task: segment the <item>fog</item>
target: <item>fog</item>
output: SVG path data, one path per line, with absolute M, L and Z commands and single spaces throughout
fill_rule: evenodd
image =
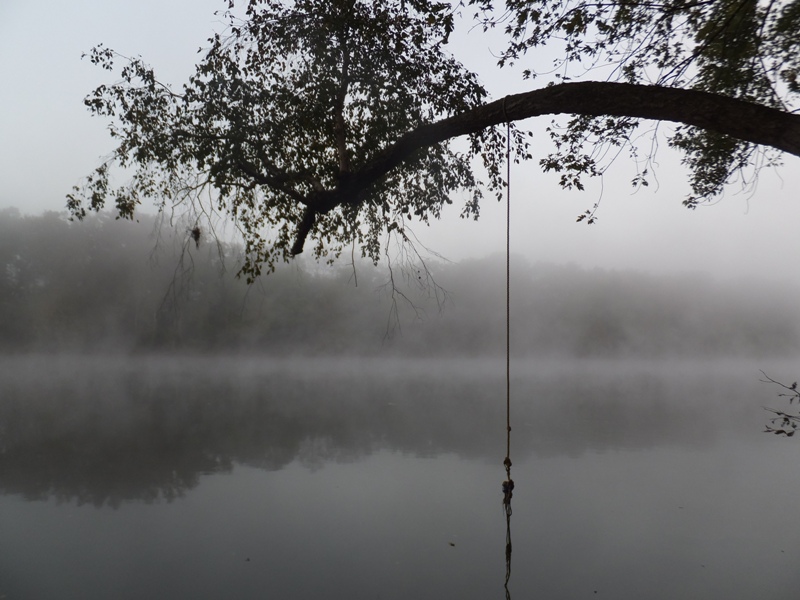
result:
M 182 358 L 154 355 L 137 358 L 48 357 L 5 359 L 0 374 L 0 420 L 3 424 L 0 491 L 21 494 L 29 500 L 47 498 L 118 507 L 124 501 L 174 500 L 192 489 L 204 474 L 230 472 L 236 464 L 277 472 L 296 461 L 313 470 L 328 462 L 356 462 L 383 450 L 430 458 L 450 454 L 495 464 L 504 447 L 504 370 L 501 361 L 482 359 L 423 361 L 415 359 L 326 359 Z M 584 453 L 666 446 L 705 447 L 732 431 L 747 437 L 760 430 L 767 417 L 752 401 L 774 397 L 746 362 L 707 363 L 700 370 L 690 362 L 629 362 L 622 372 L 616 365 L 594 361 L 518 361 L 514 363 L 515 460 L 560 456 L 581 457 Z
M 167 350 L 180 353 L 256 353 L 272 355 L 359 356 L 499 357 L 505 350 L 505 259 L 498 255 L 452 263 L 433 258 L 425 263 L 391 262 L 374 266 L 366 261 L 325 267 L 309 262 L 293 262 L 249 287 L 237 274 L 241 260 L 241 248 L 208 238 L 194 244 L 186 227 L 171 227 L 143 214 L 137 222 L 118 221 L 105 212 L 82 222 L 70 222 L 57 212 L 28 217 L 10 209 L 0 212 L 0 299 L 5 317 L 0 326 L 0 349 L 13 353 L 70 352 L 137 353 Z M 800 310 L 792 282 L 779 284 L 751 279 L 720 279 L 698 272 L 656 275 L 629 270 L 586 269 L 579 266 L 533 263 L 517 256 L 512 262 L 512 350 L 514 357 L 693 357 L 706 359 L 725 357 L 784 357 L 800 350 Z
M 424 264 L 390 261 L 396 286 L 387 285 L 390 265 L 343 261 L 332 267 L 297 260 L 249 287 L 236 275 L 242 252 L 235 244 L 191 239 L 188 226 L 170 226 L 146 215 L 128 223 L 103 212 L 77 224 L 54 212 L 30 215 L 0 210 L 0 527 L 0 597 L 73 599 L 169 597 L 406 598 L 483 598 L 503 592 L 505 520 L 501 506 L 506 446 L 505 395 L 505 262 L 497 255 L 453 262 L 432 258 Z M 616 598 L 792 598 L 800 539 L 788 522 L 798 493 L 795 441 L 764 433 L 773 409 L 787 409 L 780 387 L 763 383 L 759 368 L 785 383 L 796 379 L 799 338 L 796 294 L 789 285 L 693 272 L 654 273 L 537 262 L 515 255 L 512 266 L 511 408 L 514 491 L 512 592 L 526 596 L 582 598 L 597 591 Z
M 124 499 L 172 498 L 195 485 L 202 473 L 230 470 L 237 463 L 278 470 L 296 460 L 358 459 L 381 448 L 420 454 L 451 452 L 489 460 L 497 450 L 502 412 L 487 399 L 503 397 L 502 364 L 505 348 L 505 266 L 503 257 L 392 265 L 396 289 L 388 281 L 390 266 L 361 263 L 326 268 L 297 261 L 249 286 L 236 276 L 242 250 L 235 245 L 206 240 L 195 246 L 186 227 L 173 227 L 145 214 L 132 224 L 104 213 L 73 223 L 57 212 L 28 217 L 8 208 L 0 213 L 0 286 L 2 366 L 3 480 L 6 491 L 117 506 Z M 528 262 L 517 255 L 512 263 L 512 348 L 515 394 L 524 402 L 516 417 L 526 423 L 516 453 L 581 453 L 588 449 L 708 441 L 710 420 L 727 422 L 737 411 L 717 404 L 733 394 L 742 402 L 761 396 L 758 370 L 779 362 L 786 381 L 796 375 L 784 364 L 800 351 L 800 312 L 793 287 L 688 273 L 663 275 Z M 767 419 L 758 409 L 748 426 L 757 428 Z
M 505 205 L 487 200 L 478 222 L 459 220 L 460 198 L 430 227 L 409 223 L 427 257 L 425 264 L 392 259 L 376 266 L 344 256 L 330 267 L 301 256 L 249 287 L 237 276 L 242 252 L 233 239 L 192 241 L 179 217 L 173 227 L 143 209 L 131 223 L 104 212 L 78 224 L 64 218 L 65 195 L 112 147 L 103 122 L 89 117 L 81 99 L 108 76 L 79 57 L 97 42 L 145 59 L 164 80 L 178 84 L 189 74 L 198 49 L 219 26 L 218 0 L 121 3 L 44 1 L 0 4 L 0 106 L 2 185 L 0 198 L 0 598 L 74 599 L 139 598 L 488 598 L 504 594 L 506 523 L 501 507 L 506 449 L 505 391 Z M 689 190 L 679 157 L 663 147 L 671 126 L 661 123 L 650 188 L 630 189 L 636 165 L 622 156 L 583 193 L 563 192 L 535 161 L 549 152 L 544 120 L 522 123 L 533 131 L 535 160 L 512 167 L 511 408 L 514 497 L 511 593 L 518 598 L 703 598 L 791 600 L 797 595 L 800 542 L 792 511 L 799 494 L 796 440 L 763 433 L 772 409 L 788 409 L 780 387 L 763 383 L 759 370 L 788 385 L 799 377 L 800 315 L 796 277 L 799 168 L 796 156 L 759 174 L 756 188 L 736 181 L 718 203 L 689 211 L 680 205 Z M 453 33 L 453 53 L 479 74 L 494 98 L 530 87 L 514 73 L 495 69 L 499 39 L 467 27 Z M 575 224 L 576 217 L 599 202 L 596 225 Z

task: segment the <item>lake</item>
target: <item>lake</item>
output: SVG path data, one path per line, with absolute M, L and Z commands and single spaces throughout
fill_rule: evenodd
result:
M 505 476 L 505 363 L 493 360 L 276 359 L 247 357 L 7 357 L 0 360 L 0 599 L 283 598 L 399 599 L 404 598 L 504 598 L 506 524 L 501 486 Z M 800 499 L 800 441 L 763 433 L 769 414 L 762 407 L 787 408 L 775 387 L 759 382 L 759 368 L 783 382 L 798 379 L 800 361 L 683 361 L 522 360 L 512 363 L 512 475 L 514 481 L 510 591 L 511 598 L 794 599 L 800 592 L 800 534 L 795 509 Z

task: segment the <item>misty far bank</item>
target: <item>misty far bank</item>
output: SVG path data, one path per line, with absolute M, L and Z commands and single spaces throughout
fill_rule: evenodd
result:
M 505 351 L 505 264 L 502 255 L 454 263 L 434 259 L 426 263 L 435 285 L 422 265 L 391 261 L 397 293 L 393 297 L 388 266 L 341 257 L 333 267 L 300 258 L 249 285 L 235 276 L 242 262 L 242 247 L 202 237 L 196 246 L 188 226 L 157 225 L 156 217 L 141 214 L 138 222 L 116 220 L 108 213 L 93 215 L 82 222 L 70 222 L 57 212 L 25 217 L 12 208 L 0 212 L 0 350 L 5 353 L 68 352 L 258 352 L 266 354 L 332 355 L 497 356 Z M 595 357 L 751 357 L 792 356 L 800 351 L 800 312 L 792 288 L 749 281 L 718 281 L 706 274 L 650 275 L 642 272 L 589 270 L 576 265 L 532 264 L 518 258 L 512 263 L 512 351 L 516 356 Z

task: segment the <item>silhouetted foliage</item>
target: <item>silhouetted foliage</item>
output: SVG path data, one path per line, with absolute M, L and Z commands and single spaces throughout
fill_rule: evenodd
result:
M 562 187 L 582 188 L 582 178 L 602 173 L 609 157 L 628 150 L 641 166 L 632 183 L 646 185 L 653 149 L 639 158 L 635 130 L 642 119 L 681 123 L 669 140 L 690 168 L 693 193 L 684 201 L 689 207 L 720 193 L 726 183 L 776 160 L 777 151 L 763 157 L 763 146 L 800 156 L 800 116 L 792 111 L 798 96 L 799 0 L 760 3 L 753 0 L 668 1 L 663 3 L 591 2 L 580 0 L 526 0 L 507 2 L 503 11 L 490 0 L 471 0 L 479 8 L 472 25 L 503 28 L 509 41 L 499 63 L 524 62 L 526 77 L 556 72 L 553 84 L 490 102 L 488 89 L 449 52 L 448 40 L 457 23 L 453 4 L 428 0 L 253 0 L 229 3 L 223 16 L 226 29 L 210 38 L 186 84 L 172 88 L 141 57 L 127 58 L 101 45 L 87 53 L 92 62 L 112 72 L 119 68 L 119 81 L 98 86 L 84 101 L 92 113 L 107 119 L 117 147 L 84 183 L 68 195 L 68 208 L 78 219 L 110 202 L 127 218 L 145 198 L 162 208 L 189 205 L 197 216 L 221 211 L 237 223 L 245 238 L 243 270 L 250 278 L 303 251 L 307 239 L 313 242 L 316 256 L 337 255 L 352 245 L 377 262 L 383 235 L 396 234 L 405 240 L 407 219 L 436 219 L 457 190 L 468 192 L 461 216 L 477 217 L 484 189 L 501 194 L 506 153 L 503 125 L 546 114 L 574 114 L 565 127 L 548 128 L 556 149 L 540 161 L 541 169 L 558 173 Z M 515 160 L 532 158 L 525 134 L 509 125 Z M 112 177 L 115 164 L 133 174 L 122 184 Z M 468 138 L 460 152 L 448 142 L 461 135 Z

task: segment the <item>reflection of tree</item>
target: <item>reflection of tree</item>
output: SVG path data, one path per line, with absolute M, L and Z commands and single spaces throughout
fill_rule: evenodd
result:
M 502 453 L 504 418 L 502 402 L 504 383 L 499 376 L 483 377 L 488 369 L 442 373 L 436 364 L 384 371 L 375 362 L 356 372 L 330 369 L 318 375 L 313 362 L 295 371 L 283 371 L 266 363 L 257 371 L 228 360 L 163 361 L 159 365 L 144 360 L 112 363 L 99 360 L 26 362 L 19 358 L 3 363 L 0 383 L 0 490 L 34 499 L 48 498 L 114 506 L 128 500 L 171 500 L 195 486 L 202 474 L 228 471 L 237 463 L 275 471 L 296 460 L 314 468 L 330 461 L 353 461 L 382 449 L 425 456 L 453 453 L 468 458 L 493 461 Z M 736 386 L 722 391 L 716 380 L 665 384 L 654 375 L 618 377 L 586 372 L 583 379 L 564 371 L 515 381 L 515 456 L 578 454 L 591 450 L 679 443 L 707 443 L 714 430 L 711 410 L 698 404 L 735 396 Z

